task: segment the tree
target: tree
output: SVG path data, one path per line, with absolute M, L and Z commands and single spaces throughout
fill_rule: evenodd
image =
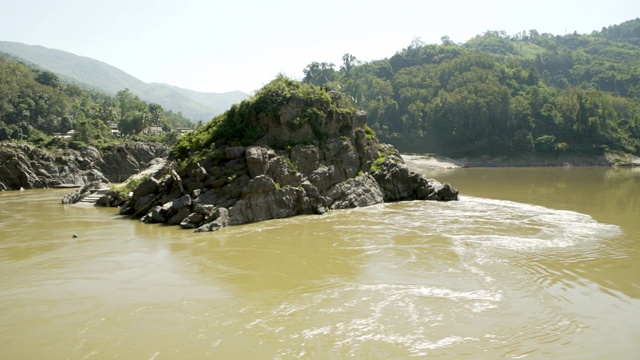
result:
M 54 73 L 47 71 L 42 71 L 36 76 L 35 80 L 39 83 L 46 86 L 49 86 L 55 89 L 59 89 L 63 86 L 62 85 L 58 76 Z
M 322 86 L 330 82 L 336 81 L 338 77 L 336 71 L 334 70 L 335 64 L 331 63 L 321 62 L 323 63 L 313 62 L 306 67 L 303 71 L 305 76 L 303 80 L 305 83 L 314 84 L 312 85 Z
M 132 135 L 141 133 L 144 129 L 148 127 L 152 118 L 148 106 L 128 89 L 125 89 L 118 92 L 116 96 L 117 97 L 121 116 L 118 124 L 118 128 L 121 133 L 125 135 Z
M 156 103 L 151 103 L 148 105 L 148 109 L 151 116 L 150 119 L 150 123 L 155 126 L 161 126 L 164 118 L 164 111 L 161 105 L 160 105 Z
M 348 53 L 343 55 L 342 60 L 343 60 L 343 64 L 340 70 L 342 72 L 344 72 L 344 76 L 347 77 L 349 76 L 351 69 L 355 66 L 359 64 L 359 62 L 356 58 L 356 57 Z
M 76 131 L 71 140 L 82 142 L 86 144 L 99 144 L 106 141 L 109 141 L 111 137 L 111 133 L 109 128 L 101 121 L 96 119 L 91 119 L 80 122 L 77 127 Z

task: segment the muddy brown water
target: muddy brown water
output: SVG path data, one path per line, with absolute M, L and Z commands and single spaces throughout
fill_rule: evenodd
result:
M 60 205 L 60 199 L 69 190 L 40 190 L 0 193 L 0 359 L 239 359 L 344 358 L 383 359 L 428 356 L 481 358 L 632 359 L 640 352 L 640 169 L 572 168 L 470 169 L 429 172 L 430 176 L 453 183 L 463 195 L 457 203 L 407 202 L 232 227 L 213 233 L 200 234 L 160 225 L 147 225 L 117 216 L 114 210 Z

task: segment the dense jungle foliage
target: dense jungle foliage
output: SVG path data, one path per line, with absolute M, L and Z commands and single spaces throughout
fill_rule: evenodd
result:
M 503 32 L 487 32 L 461 44 L 455 44 L 445 35 L 440 45 L 427 45 L 416 39 L 411 45 L 387 59 L 361 63 L 351 54 L 344 55 L 342 65 L 337 71 L 334 64 L 313 62 L 304 69 L 304 82 L 343 91 L 351 95 L 357 106 L 369 112 L 368 122 L 382 140 L 393 144 L 402 151 L 435 152 L 456 155 L 577 152 L 596 153 L 615 151 L 640 154 L 640 18 L 585 35 L 575 33 L 562 36 L 526 31 L 510 36 Z
M 25 141 L 41 146 L 52 148 L 63 148 L 68 147 L 79 149 L 87 145 L 93 145 L 99 148 L 130 139 L 175 144 L 179 134 L 176 129 L 180 127 L 194 128 L 194 124 L 179 113 L 164 110 L 160 105 L 153 103 L 147 104 L 127 89 L 118 92 L 116 96 L 111 96 L 101 92 L 85 89 L 73 84 L 63 84 L 57 75 L 51 72 L 38 70 L 0 54 L 0 141 Z M 64 137 L 71 132 L 71 138 Z M 118 129 L 117 135 L 111 131 Z

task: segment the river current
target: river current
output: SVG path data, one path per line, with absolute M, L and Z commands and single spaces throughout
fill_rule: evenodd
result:
M 0 359 L 293 359 L 390 359 L 419 357 L 474 358 L 635 359 L 640 350 L 640 169 L 578 168 L 525 168 L 521 169 L 461 169 L 431 172 L 427 175 L 452 183 L 461 193 L 459 202 L 402 202 L 257 223 L 198 234 L 168 226 L 144 224 L 118 216 L 115 210 L 62 205 L 59 200 L 69 190 L 39 190 L 0 193 Z

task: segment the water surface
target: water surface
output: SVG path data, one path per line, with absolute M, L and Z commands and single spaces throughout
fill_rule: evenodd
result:
M 407 358 L 417 356 L 583 359 L 588 358 L 634 358 L 640 351 L 640 174 L 634 169 L 581 168 L 531 168 L 527 169 L 460 169 L 427 174 L 455 185 L 463 194 L 457 203 L 407 202 L 231 227 L 214 233 L 196 234 L 173 227 L 148 225 L 118 217 L 113 209 L 82 208 L 58 204 L 66 190 L 44 190 L 0 193 L 0 359 L 48 359 L 309 358 Z

